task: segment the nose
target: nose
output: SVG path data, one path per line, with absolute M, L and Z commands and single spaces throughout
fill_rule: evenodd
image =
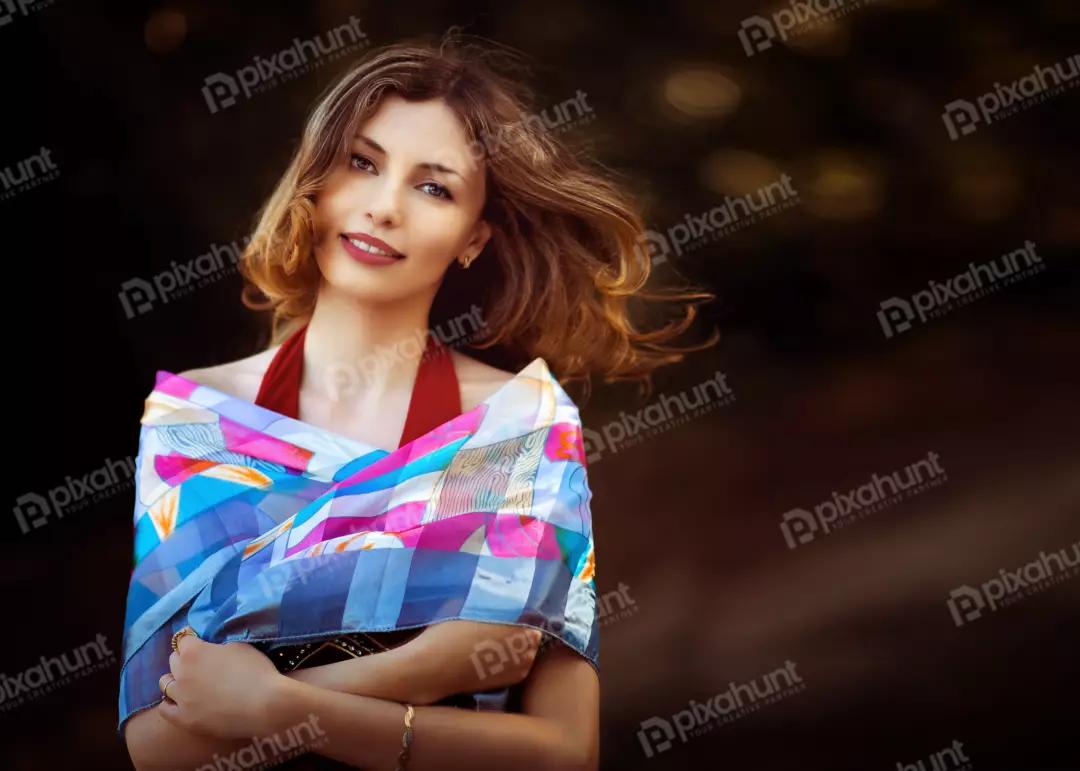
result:
M 374 180 L 375 184 L 369 188 L 371 196 L 368 201 L 366 215 L 374 226 L 385 227 L 394 227 L 400 225 L 401 219 L 401 204 L 402 186 L 391 179 L 387 175 Z

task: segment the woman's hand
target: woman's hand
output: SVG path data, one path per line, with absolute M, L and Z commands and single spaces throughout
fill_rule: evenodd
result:
M 195 732 L 224 739 L 249 738 L 264 733 L 270 718 L 266 710 L 281 676 L 269 658 L 250 644 L 239 642 L 220 644 L 208 643 L 191 634 L 182 636 L 169 660 L 170 672 L 162 676 L 158 685 L 164 690 L 168 686 L 168 698 L 158 706 L 161 716 L 176 726 Z

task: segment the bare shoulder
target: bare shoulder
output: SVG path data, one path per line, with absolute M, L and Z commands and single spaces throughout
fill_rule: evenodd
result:
M 245 358 L 209 367 L 192 369 L 178 374 L 182 377 L 231 395 L 250 401 L 255 401 L 264 374 L 279 346 L 270 349 Z
M 500 388 L 515 377 L 517 374 L 493 367 L 457 351 L 451 350 L 460 387 L 463 413 L 469 411 L 493 394 Z

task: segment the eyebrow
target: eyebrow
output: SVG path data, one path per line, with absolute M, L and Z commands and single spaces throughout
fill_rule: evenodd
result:
M 465 181 L 464 176 L 456 170 L 434 162 L 423 162 L 417 164 L 417 168 L 421 168 L 455 175 Z M 355 138 L 360 140 L 375 150 L 385 155 L 388 152 L 376 142 L 369 137 L 362 134 L 357 134 Z

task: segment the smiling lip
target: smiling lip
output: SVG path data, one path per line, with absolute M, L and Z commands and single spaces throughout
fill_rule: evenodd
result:
M 404 256 L 384 241 L 364 233 L 346 233 L 341 235 L 344 247 L 351 257 L 362 263 L 372 265 L 386 265 L 395 263 L 401 260 Z M 359 242 L 387 253 L 381 254 L 366 250 L 358 246 L 354 241 Z

